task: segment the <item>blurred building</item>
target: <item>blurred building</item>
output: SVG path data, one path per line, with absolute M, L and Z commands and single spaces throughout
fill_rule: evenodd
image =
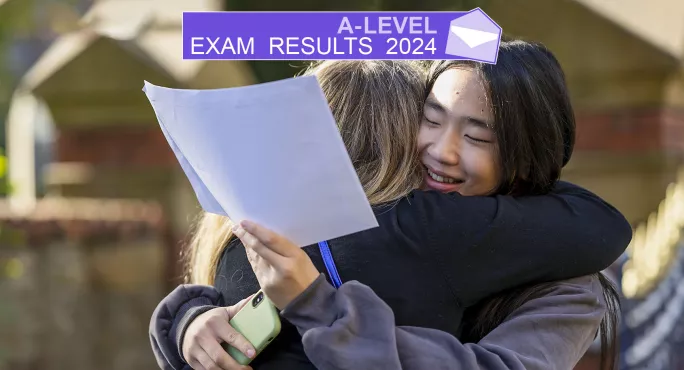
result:
M 24 276 L 40 279 L 31 258 L 42 261 L 63 249 L 66 258 L 77 258 L 81 267 L 91 272 L 57 288 L 86 293 L 74 296 L 97 301 L 97 296 L 140 297 L 143 291 L 150 299 L 134 298 L 139 310 L 127 311 L 137 324 L 147 321 L 156 301 L 178 280 L 178 251 L 198 207 L 193 193 L 159 129 L 153 111 L 141 90 L 144 80 L 163 86 L 201 89 L 244 85 L 271 78 L 285 78 L 297 71 L 282 64 L 181 60 L 181 11 L 222 9 L 223 2 L 211 0 L 97 0 L 80 21 L 59 36 L 24 75 L 15 94 L 9 118 L 10 175 L 18 189 L 9 203 L 0 204 L 0 220 L 12 225 L 16 238 L 0 239 L 0 244 L 24 245 L 22 252 L 11 252 L 2 258 L 24 268 Z M 565 70 L 577 116 L 578 134 L 574 156 L 563 176 L 594 191 L 621 210 L 638 231 L 628 256 L 615 267 L 627 295 L 622 368 L 677 369 L 681 364 L 683 322 L 673 319 L 684 302 L 679 261 L 680 204 L 684 204 L 677 175 L 684 151 L 684 83 L 682 72 L 684 53 L 684 2 L 677 0 L 655 0 L 646 5 L 638 0 L 490 0 L 451 2 L 444 0 L 426 0 L 417 4 L 389 0 L 372 3 L 384 10 L 466 10 L 478 5 L 502 26 L 507 35 L 543 42 L 556 54 Z M 315 10 L 370 9 L 370 2 L 354 1 L 345 5 L 301 0 L 287 3 L 227 1 L 229 9 L 284 9 Z M 111 357 L 111 368 L 146 368 L 151 366 L 149 348 L 141 345 L 140 353 L 131 348 L 123 357 Z M 131 326 L 109 335 L 92 353 L 116 347 L 118 342 L 132 336 L 142 344 L 146 329 Z M 94 316 L 83 315 L 84 322 L 75 321 L 61 333 L 76 335 L 92 322 L 112 319 L 111 312 L 101 306 Z M 120 256 L 120 269 L 97 264 L 99 252 Z M 577 368 L 596 369 L 597 355 L 590 353 Z M 25 236 L 37 233 L 48 248 L 35 249 Z M 97 356 L 71 365 L 75 369 L 96 365 Z M 13 359 L 13 369 L 31 368 L 18 358 Z M 20 332 L 27 338 L 37 337 L 39 329 Z M 115 282 L 130 275 L 126 289 Z M 45 146 L 52 156 L 36 154 Z M 125 216 L 107 220 L 109 212 Z M 673 330 L 665 330 L 663 322 L 672 324 Z M 54 133 L 38 128 L 54 126 Z M 51 364 L 48 354 L 40 364 Z M 29 284 L 18 278 L 12 284 Z
M 10 177 L 15 189 L 8 201 L 0 203 L 0 292 L 10 300 L 0 303 L 0 369 L 93 369 L 148 369 L 156 366 L 150 350 L 147 329 L 150 316 L 157 302 L 179 281 L 179 248 L 198 209 L 193 193 L 159 129 L 156 118 L 142 90 L 144 80 L 164 86 L 190 88 L 211 88 L 254 84 L 253 72 L 241 62 L 227 63 L 181 60 L 181 17 L 184 10 L 210 11 L 220 9 L 218 1 L 140 0 L 96 1 L 79 21 L 55 39 L 26 72 L 15 89 L 8 117 L 8 146 Z

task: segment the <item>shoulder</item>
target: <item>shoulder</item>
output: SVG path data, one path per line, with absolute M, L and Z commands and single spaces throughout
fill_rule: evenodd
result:
M 236 237 L 232 236 L 225 245 L 217 262 L 219 267 L 225 264 L 231 265 L 237 263 L 242 263 L 241 259 L 234 258 L 239 255 L 246 255 L 244 251 L 244 247 L 241 241 Z
M 550 293 L 557 295 L 564 295 L 579 294 L 583 296 L 590 296 L 595 297 L 600 300 L 602 305 L 605 305 L 604 294 L 608 288 L 607 284 L 611 284 L 607 278 L 603 277 L 599 277 L 599 273 L 596 274 L 588 275 L 566 280 L 560 281 L 555 284 L 554 285 Z
M 558 291 L 580 291 L 588 293 L 598 294 L 602 295 L 603 291 L 603 286 L 599 277 L 599 274 L 593 274 L 565 280 L 560 281 L 555 284 Z
M 242 299 L 256 292 L 259 288 L 258 282 L 253 272 L 245 251 L 244 247 L 238 238 L 234 238 L 229 241 L 223 250 L 217 266 L 214 284 L 215 288 L 220 292 L 226 305 L 232 305 L 238 302 Z
M 533 312 L 537 314 L 564 315 L 589 315 L 592 317 L 601 318 L 607 309 L 606 296 L 606 290 L 607 288 L 597 274 L 593 274 L 566 280 L 560 281 L 550 284 L 544 293 L 522 305 L 519 309 L 512 313 L 512 316 L 519 316 Z

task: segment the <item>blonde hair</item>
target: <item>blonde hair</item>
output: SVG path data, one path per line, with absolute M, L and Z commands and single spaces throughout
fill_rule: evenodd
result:
M 396 201 L 420 185 L 422 181 L 417 149 L 416 139 L 422 114 L 425 80 L 422 67 L 415 62 L 399 61 L 323 61 L 312 65 L 304 71 L 303 75 L 315 75 L 328 101 L 342 138 L 369 201 L 373 205 Z M 222 253 L 232 236 L 232 223 L 230 218 L 202 211 L 186 253 L 186 282 L 213 285 L 215 276 Z

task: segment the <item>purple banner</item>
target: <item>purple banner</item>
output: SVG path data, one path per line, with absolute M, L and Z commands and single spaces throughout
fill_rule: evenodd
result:
M 183 17 L 183 58 L 209 60 L 310 60 L 333 59 L 357 60 L 364 59 L 412 59 L 416 60 L 467 59 L 496 64 L 502 29 L 480 9 L 467 12 L 184 12 Z

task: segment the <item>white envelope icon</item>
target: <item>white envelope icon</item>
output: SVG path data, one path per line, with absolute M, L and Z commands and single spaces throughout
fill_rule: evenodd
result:
M 458 18 L 454 19 L 450 22 L 448 38 L 445 53 L 462 58 L 489 63 L 495 63 L 498 56 L 498 47 L 502 31 L 500 27 L 479 8 L 477 8 Z
M 464 41 L 468 46 L 472 48 L 483 44 L 492 41 L 496 40 L 500 37 L 498 33 L 494 33 L 473 29 L 457 26 L 451 26 L 450 31 Z

